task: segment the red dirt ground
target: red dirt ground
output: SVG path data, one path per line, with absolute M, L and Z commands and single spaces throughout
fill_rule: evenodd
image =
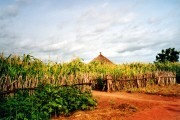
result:
M 93 91 L 93 97 L 98 100 L 98 105 L 95 110 L 89 111 L 78 111 L 74 113 L 69 117 L 61 117 L 57 119 L 62 120 L 110 120 L 180 120 L 180 96 L 176 97 L 166 97 L 158 95 L 150 95 L 138 93 L 133 93 L 117 92 L 109 93 L 105 92 Z M 130 105 L 132 109 L 125 109 L 125 110 L 120 107 L 123 103 Z

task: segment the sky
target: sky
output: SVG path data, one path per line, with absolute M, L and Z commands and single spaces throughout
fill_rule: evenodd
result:
M 6 55 L 13 54 L 18 55 L 29 54 L 44 61 L 50 60 L 57 62 L 66 62 L 78 57 L 82 59 L 84 62 L 88 62 L 99 55 L 99 51 L 105 56 L 115 63 L 144 62 L 154 62 L 157 54 L 161 52 L 162 49 L 173 48 L 180 51 L 180 0 L 0 0 L 0 52 Z

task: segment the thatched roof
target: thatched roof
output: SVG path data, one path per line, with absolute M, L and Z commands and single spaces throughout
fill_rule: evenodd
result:
M 107 64 L 112 64 L 114 63 L 109 60 L 109 59 L 102 55 L 101 51 L 100 54 L 90 62 L 94 62 L 95 61 L 103 63 L 104 65 L 104 63 Z

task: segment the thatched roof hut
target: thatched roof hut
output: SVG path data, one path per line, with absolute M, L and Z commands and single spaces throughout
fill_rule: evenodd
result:
M 90 62 L 92 62 L 96 61 L 101 63 L 104 64 L 112 64 L 114 63 L 109 60 L 109 59 L 102 55 L 101 51 L 100 54 L 95 58 Z

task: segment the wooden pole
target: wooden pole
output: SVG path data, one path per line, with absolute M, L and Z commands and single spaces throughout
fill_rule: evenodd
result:
M 112 76 L 111 75 L 107 75 L 106 77 L 107 81 L 107 92 L 110 92 L 112 88 Z

